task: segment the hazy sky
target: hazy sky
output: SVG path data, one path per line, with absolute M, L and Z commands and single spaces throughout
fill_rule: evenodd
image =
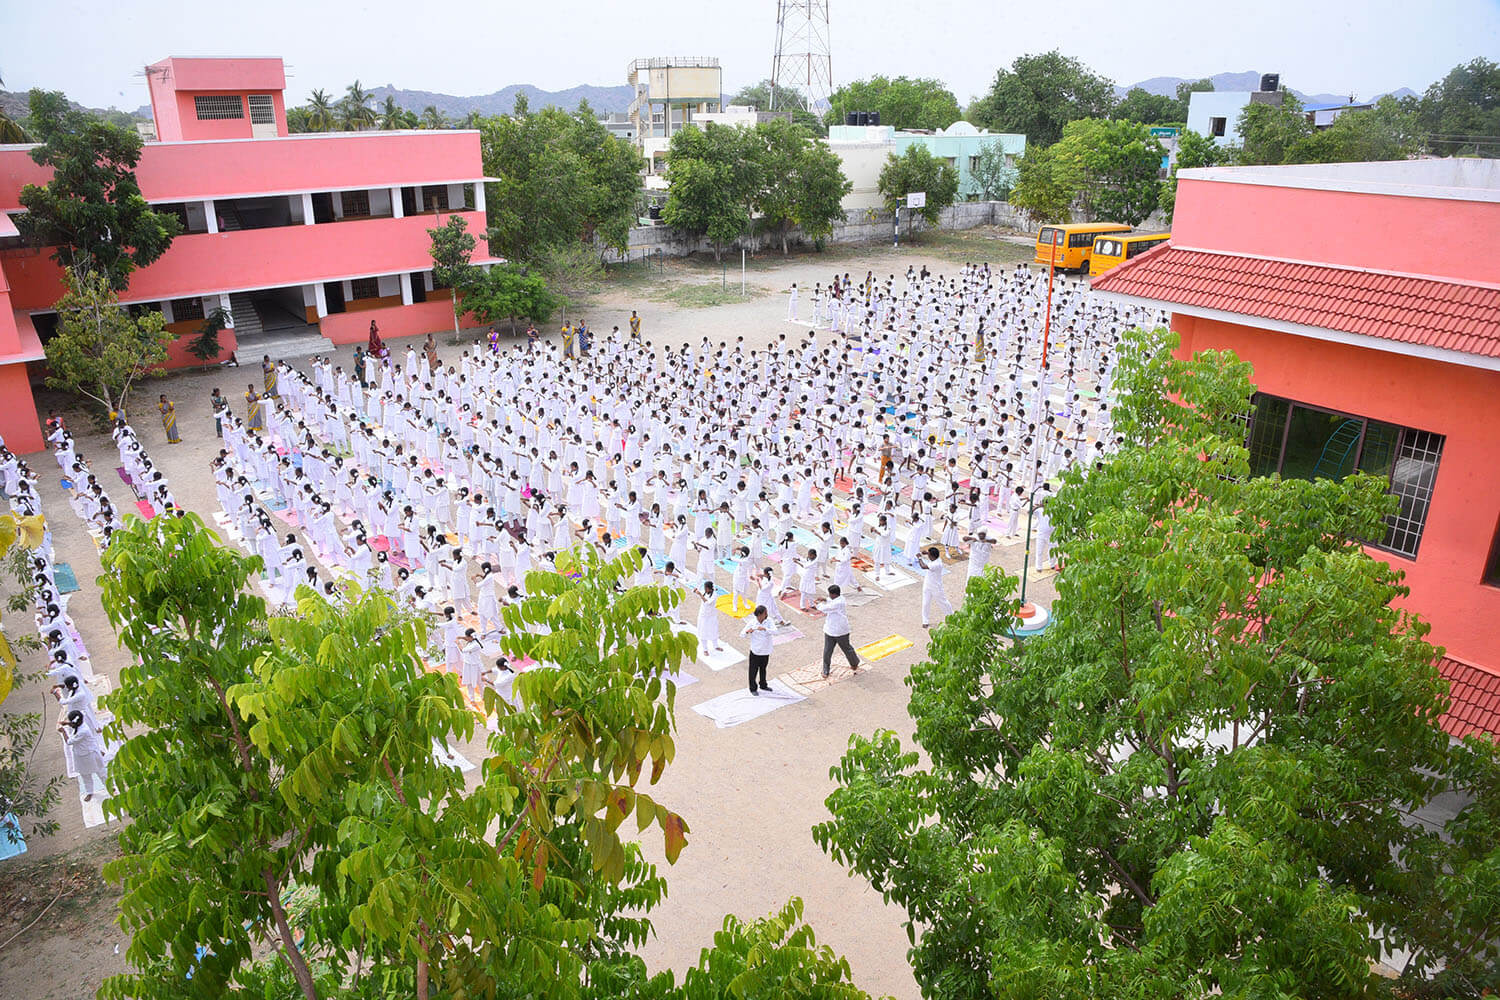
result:
M 463 95 L 489 93 L 511 83 L 529 83 L 551 91 L 579 84 L 622 85 L 628 61 L 639 56 L 719 56 L 727 93 L 770 74 L 775 32 L 774 0 L 653 0 L 649 3 L 479 0 L 341 0 L 264 0 L 230 5 L 191 0 L 50 0 L 44 3 L 0 0 L 0 76 L 9 90 L 60 89 L 83 104 L 133 109 L 149 102 L 140 68 L 167 56 L 282 56 L 288 64 L 288 98 L 298 104 L 318 86 L 338 94 L 350 80 Z M 1280 71 L 1285 84 L 1306 92 L 1375 94 L 1408 85 L 1419 92 L 1459 62 L 1500 55 L 1500 0 L 1357 0 L 1333 4 L 1270 0 L 1230 4 L 1206 0 L 1126 0 L 1080 4 L 1006 3 L 990 0 L 833 0 L 831 30 L 835 84 L 877 73 L 940 77 L 963 103 L 987 89 L 995 70 L 1023 54 L 1059 48 L 1122 85 L 1159 75 L 1193 77 L 1227 71 Z

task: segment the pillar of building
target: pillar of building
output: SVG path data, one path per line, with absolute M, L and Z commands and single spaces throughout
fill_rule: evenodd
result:
M 225 324 L 226 328 L 233 328 L 234 322 L 231 303 L 229 294 L 221 292 L 217 296 L 220 309 L 223 311 L 225 318 Z
M 404 210 L 402 194 L 402 188 L 398 186 L 390 188 L 390 194 L 392 206 L 393 217 L 399 219 L 404 217 Z
M 399 273 L 399 280 L 402 305 L 407 306 L 414 304 L 411 280 L 410 274 L 406 272 Z
M 308 191 L 301 194 L 304 219 L 304 225 L 313 225 L 315 220 L 312 194 Z
M 210 234 L 217 234 L 219 230 L 214 199 L 208 199 L 203 202 L 207 231 Z
M 474 182 L 475 196 L 475 210 L 482 213 L 486 211 L 486 199 L 485 184 L 483 180 Z
M 326 292 L 323 283 L 319 282 L 314 284 L 315 301 L 316 313 L 320 320 L 324 318 L 328 315 Z

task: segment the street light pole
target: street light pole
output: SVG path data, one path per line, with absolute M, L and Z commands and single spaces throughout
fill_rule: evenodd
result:
M 1028 507 L 1028 514 L 1024 542 L 1023 565 L 1021 576 L 1021 588 L 1020 595 L 1021 609 L 1024 618 L 1027 606 L 1026 597 L 1029 567 L 1029 560 L 1032 544 L 1032 528 L 1036 495 L 1043 487 L 1039 485 L 1030 491 L 1027 497 Z
M 1053 282 L 1056 268 L 1056 242 L 1049 249 L 1049 275 L 1046 308 L 1046 314 L 1044 320 L 1044 341 L 1041 361 L 1043 373 L 1048 369 L 1048 359 Z M 1058 229 L 1056 239 L 1062 237 L 1062 232 Z

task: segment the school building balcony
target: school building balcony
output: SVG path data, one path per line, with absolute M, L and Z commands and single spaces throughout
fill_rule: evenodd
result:
M 356 277 L 417 272 L 432 268 L 428 230 L 439 224 L 434 214 L 354 219 L 327 223 L 180 235 L 158 261 L 133 273 L 128 290 L 121 295 L 121 302 L 140 303 L 275 287 L 322 283 Z M 0 252 L 0 263 L 9 278 L 14 309 L 48 311 L 62 294 L 61 270 L 46 249 L 21 248 Z M 481 210 L 452 212 L 465 220 L 479 242 L 475 263 L 493 262 L 484 245 L 485 217 Z

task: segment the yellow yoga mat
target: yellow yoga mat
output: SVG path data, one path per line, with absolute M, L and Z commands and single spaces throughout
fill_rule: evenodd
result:
M 741 619 L 746 617 L 754 611 L 754 604 L 742 600 L 736 595 L 720 595 L 716 600 L 715 605 L 718 611 L 735 619 Z
M 896 652 L 914 646 L 913 641 L 897 634 L 893 634 L 882 639 L 857 648 L 856 651 L 862 660 L 877 660 Z

